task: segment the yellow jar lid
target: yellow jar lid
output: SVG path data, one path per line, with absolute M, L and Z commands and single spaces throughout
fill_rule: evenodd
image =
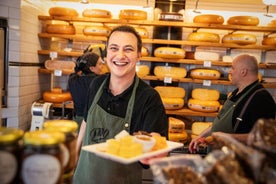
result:
M 44 145 L 55 145 L 61 143 L 65 141 L 65 137 L 64 133 L 57 131 L 41 130 L 38 130 L 34 131 L 26 132 L 23 138 L 24 144 L 27 145 L 37 145 L 35 146 Z
M 47 130 L 55 130 L 60 131 L 64 133 L 67 133 L 76 132 L 78 128 L 78 124 L 74 121 L 70 120 L 49 120 L 51 121 L 47 121 L 43 123 L 43 128 Z
M 12 128 L 0 127 L 0 144 L 3 143 L 10 143 L 15 141 L 23 137 L 24 133 L 24 131 L 20 129 Z

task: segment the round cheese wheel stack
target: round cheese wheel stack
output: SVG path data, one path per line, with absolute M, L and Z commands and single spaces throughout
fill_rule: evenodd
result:
M 196 51 L 194 57 L 194 59 L 198 60 L 211 61 L 219 61 L 220 57 L 220 55 L 219 54 L 214 52 L 200 51 Z
M 220 78 L 221 74 L 218 70 L 205 68 L 197 68 L 199 69 L 194 69 L 190 70 L 190 75 L 192 78 L 199 79 L 212 80 L 212 79 L 216 80 Z
M 108 36 L 111 31 L 108 27 L 104 26 L 86 26 L 85 28 L 84 26 L 83 33 L 84 35 L 93 36 Z
M 220 107 L 220 103 L 217 101 L 205 100 L 201 100 L 190 98 L 188 101 L 188 108 L 195 111 L 206 112 L 216 112 L 218 111 Z
M 141 10 L 125 9 L 124 10 L 120 10 L 119 17 L 119 19 L 123 19 L 136 20 L 146 20 L 147 18 L 147 12 Z
M 159 47 L 154 50 L 154 56 L 157 57 L 163 58 L 176 59 L 181 59 L 185 58 L 185 50 L 184 50 L 180 48 L 170 47 Z
M 232 43 L 241 45 L 245 45 L 256 44 L 257 40 L 255 35 L 249 34 L 227 34 L 229 35 L 224 35 L 222 39 L 222 43 Z
M 74 26 L 73 25 L 57 24 L 47 24 L 46 27 L 46 32 L 52 34 L 75 34 L 76 32 L 76 30 Z
M 205 42 L 218 43 L 220 42 L 220 38 L 218 34 L 214 33 L 200 32 L 193 32 L 188 35 L 188 41 L 194 41 Z
M 182 98 L 173 98 L 161 97 L 161 99 L 165 109 L 168 110 L 174 110 L 183 108 L 184 104 L 184 99 Z
M 142 39 L 150 37 L 149 36 L 147 29 L 143 27 L 135 27 L 136 32 L 139 34 Z
M 186 77 L 187 73 L 187 70 L 184 68 L 168 66 L 156 66 L 154 69 L 154 75 L 156 75 L 158 77 L 163 78 L 167 77 L 176 78 L 182 78 Z
M 74 71 L 75 65 L 76 65 L 74 61 L 69 61 L 53 60 L 46 60 L 44 63 L 45 68 L 49 70 L 60 70 L 64 72 L 68 72 L 73 73 Z
M 188 135 L 186 131 L 184 131 L 180 133 L 169 133 L 168 136 L 169 141 L 177 142 L 182 143 L 186 143 L 188 139 Z
M 148 48 L 147 48 L 143 46 L 142 45 L 141 53 L 142 57 L 149 56 L 149 52 Z
M 85 9 L 84 11 L 83 9 L 82 15 L 83 17 L 96 18 L 111 18 L 111 12 L 107 10 L 97 9 Z
M 154 89 L 158 92 L 161 97 L 174 98 L 184 98 L 185 96 L 185 89 L 181 87 L 171 86 L 156 86 Z
M 194 122 L 192 123 L 191 132 L 191 138 L 193 139 L 195 138 L 208 128 L 211 126 L 212 126 L 212 122 Z
M 227 24 L 234 25 L 252 26 L 257 26 L 259 23 L 259 18 L 254 16 L 232 16 L 234 17 L 230 17 L 227 21 Z
M 62 91 L 62 89 L 60 88 L 55 88 L 51 89 L 51 91 L 45 91 L 43 94 L 43 100 L 46 102 L 61 103 L 67 101 L 71 101 L 72 99 L 71 93 L 70 92 Z
M 262 41 L 262 45 L 275 46 L 276 46 L 276 36 L 271 36 L 269 37 L 265 37 Z
M 149 74 L 150 69 L 149 66 L 145 65 L 138 65 L 137 63 L 136 68 L 136 73 L 138 76 L 139 77 L 143 77 Z
M 201 14 L 203 15 L 198 15 L 194 17 L 193 22 L 196 23 L 212 24 L 223 24 L 224 22 L 224 18 L 222 16 L 213 14 Z
M 52 16 L 63 16 L 76 17 L 78 16 L 78 12 L 74 9 L 73 8 L 57 7 L 51 7 L 48 11 L 49 15 Z
M 181 132 L 185 131 L 185 123 L 181 120 L 173 117 L 169 117 L 169 128 L 168 128 L 170 133 L 183 133 Z
M 193 99 L 204 100 L 202 101 L 208 100 L 215 101 L 219 100 L 220 94 L 220 92 L 218 90 L 212 89 L 196 88 L 192 90 L 192 94 L 191 95 Z

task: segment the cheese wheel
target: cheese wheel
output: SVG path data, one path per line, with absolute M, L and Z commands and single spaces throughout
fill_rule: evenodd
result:
M 180 133 L 170 133 L 169 131 L 168 136 L 169 141 L 177 142 L 182 143 L 186 143 L 188 139 L 188 135 L 186 131 L 184 131 Z
M 159 47 L 154 50 L 154 56 L 157 57 L 163 58 L 176 59 L 181 59 L 185 58 L 185 50 L 184 50 L 180 48 L 168 47 Z
M 85 27 L 84 27 L 83 31 L 84 35 L 95 36 L 108 36 L 111 31 L 108 27 L 104 26 L 87 26 Z
M 123 19 L 138 20 L 146 20 L 147 18 L 147 12 L 141 10 L 125 9 L 124 10 L 120 10 L 119 17 L 119 19 Z
M 276 27 L 276 20 L 271 20 L 270 24 L 269 22 L 268 25 L 270 27 Z
M 48 11 L 49 15 L 52 16 L 65 16 L 76 17 L 78 16 L 78 12 L 74 9 L 73 8 L 57 7 L 51 7 Z
M 217 53 L 213 52 L 197 51 L 196 50 L 194 57 L 196 60 L 212 61 L 219 61 L 220 57 L 221 56 Z
M 262 45 L 276 46 L 276 36 L 270 36 L 272 37 L 267 37 L 262 40 Z
M 44 64 L 45 68 L 49 70 L 59 70 L 73 73 L 74 71 L 75 66 L 76 66 L 75 62 L 71 61 L 67 61 L 55 60 L 46 60 Z
M 216 101 L 219 100 L 220 96 L 220 92 L 218 90 L 212 89 L 210 89 L 196 88 L 192 90 L 192 94 L 191 95 L 193 99 L 201 100 L 205 101 L 206 100 Z
M 156 86 L 154 89 L 158 92 L 161 97 L 176 98 L 184 98 L 185 96 L 185 89 L 181 87 L 169 86 Z
M 169 119 L 169 132 L 174 133 L 182 133 L 185 129 L 185 124 L 182 120 L 172 117 L 167 118 Z
M 194 41 L 205 42 L 218 43 L 220 42 L 220 38 L 218 34 L 214 33 L 200 32 L 193 32 L 188 35 L 188 41 Z
M 194 99 L 190 98 L 188 101 L 188 108 L 195 111 L 204 112 L 217 112 L 219 110 L 220 104 L 218 101 L 212 101 L 204 100 L 206 101 Z
M 164 77 L 178 78 L 182 78 L 186 77 L 187 73 L 187 70 L 184 68 L 168 66 L 156 66 L 154 69 L 154 75 L 158 76 L 156 77 L 166 78 Z
M 138 77 L 143 77 L 149 74 L 150 69 L 149 66 L 145 65 L 136 65 L 136 73 Z
M 74 26 L 73 25 L 57 24 L 47 24 L 46 27 L 46 32 L 52 34 L 75 34 L 76 32 L 76 30 Z
M 148 48 L 147 48 L 143 46 L 142 45 L 141 53 L 142 57 L 149 56 L 149 52 Z
M 96 18 L 111 18 L 111 12 L 107 10 L 97 9 L 85 9 L 84 11 L 83 9 L 82 15 L 83 17 Z
M 232 16 L 234 17 L 230 17 L 227 21 L 227 24 L 233 25 L 237 25 L 252 26 L 257 26 L 259 23 L 259 18 L 254 16 Z
M 147 29 L 143 27 L 135 27 L 136 32 L 139 34 L 142 39 L 150 37 L 149 36 Z
M 219 15 L 209 14 L 201 14 L 203 15 L 198 15 L 194 17 L 193 22 L 196 23 L 212 24 L 222 24 L 224 23 L 224 19 L 223 17 Z
M 222 43 L 232 43 L 242 45 L 256 44 L 257 40 L 255 35 L 249 34 L 227 34 L 229 35 L 224 35 L 222 39 Z
M 72 99 L 71 93 L 67 91 L 62 91 L 62 89 L 60 88 L 54 88 L 50 91 L 45 91 L 43 94 L 43 100 L 46 102 L 60 103 L 68 101 L 71 101 Z
M 171 110 L 180 109 L 184 106 L 184 99 L 180 98 L 171 98 L 161 97 L 161 99 L 165 109 L 167 110 Z
M 191 131 L 193 135 L 199 135 L 205 130 L 211 126 L 212 126 L 212 122 L 193 122 L 192 124 Z
M 205 68 L 206 69 L 194 69 L 190 70 L 190 75 L 192 78 L 199 79 L 204 79 L 208 80 L 208 79 L 212 80 L 213 79 L 215 80 L 220 78 L 221 73 L 217 70 L 213 69 L 209 69 Z

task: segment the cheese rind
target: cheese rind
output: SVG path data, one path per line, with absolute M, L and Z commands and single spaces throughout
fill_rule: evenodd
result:
M 84 26 L 83 33 L 84 35 L 99 36 L 108 36 L 111 31 L 108 27 L 104 26 L 86 26 L 85 28 Z
M 124 9 L 125 10 L 120 10 L 119 17 L 119 19 L 123 19 L 138 20 L 146 20 L 147 18 L 147 12 L 145 11 L 140 10 Z
M 212 126 L 212 122 L 193 122 L 192 125 L 191 130 L 193 135 L 199 135 L 205 130 L 211 126 Z
M 221 56 L 217 53 L 213 52 L 197 51 L 196 50 L 194 57 L 196 60 L 211 61 L 219 61 L 220 57 Z
M 184 105 L 184 99 L 180 98 L 173 98 L 161 97 L 161 99 L 165 109 L 168 110 L 181 109 Z
M 185 123 L 181 120 L 173 117 L 169 117 L 169 132 L 174 133 L 182 133 L 185 129 Z
M 191 95 L 193 99 L 201 100 L 205 101 L 206 100 L 216 101 L 219 100 L 220 94 L 221 93 L 217 90 L 213 89 L 210 89 L 196 88 L 192 90 L 192 95 Z
M 184 68 L 168 66 L 156 66 L 154 69 L 154 75 L 158 76 L 156 77 L 166 78 L 164 77 L 178 78 L 182 78 L 186 77 L 187 73 L 187 70 Z
M 46 28 L 46 32 L 52 34 L 75 34 L 76 32 L 76 30 L 74 26 L 73 25 L 57 24 L 47 24 Z
M 181 87 L 169 86 L 156 86 L 154 89 L 159 93 L 161 97 L 174 98 L 184 98 L 185 96 L 185 89 Z
M 203 15 L 198 15 L 193 18 L 193 22 L 196 23 L 212 24 L 223 24 L 224 22 L 224 18 L 222 16 L 213 14 L 201 14 Z
M 73 8 L 57 7 L 51 7 L 48 11 L 49 15 L 52 16 L 65 16 L 76 17 L 78 16 L 78 12 L 74 9 Z
M 242 45 L 256 44 L 257 40 L 256 36 L 251 34 L 227 34 L 229 35 L 224 35 L 222 39 L 222 43 L 232 43 Z
M 188 108 L 190 108 L 192 110 L 203 112 L 217 112 L 219 110 L 220 104 L 218 101 L 210 101 L 206 100 L 204 101 L 190 98 L 188 101 Z
M 137 63 L 136 68 L 136 73 L 138 77 L 143 77 L 149 74 L 150 69 L 149 66 L 145 65 L 138 65 Z
M 185 50 L 181 49 L 182 48 L 166 47 L 159 47 L 154 50 L 154 56 L 157 57 L 164 58 L 177 59 L 181 59 L 185 58 Z
M 111 18 L 111 12 L 107 10 L 97 9 L 85 9 L 84 11 L 83 9 L 82 15 L 83 17 L 96 18 Z
M 257 26 L 259 23 L 259 18 L 254 16 L 233 16 L 231 17 L 227 20 L 227 22 L 228 24 L 233 25 L 238 25 L 253 26 Z
M 196 79 L 215 80 L 219 79 L 221 74 L 218 70 L 211 69 L 207 69 L 208 68 L 204 69 L 194 69 L 190 70 L 190 75 L 191 77 Z
M 214 33 L 200 32 L 193 32 L 188 35 L 188 41 L 194 41 L 205 42 L 218 43 L 220 42 L 220 38 L 218 34 Z
M 265 45 L 276 46 L 276 36 L 270 36 L 272 37 L 267 37 L 262 40 L 262 45 Z

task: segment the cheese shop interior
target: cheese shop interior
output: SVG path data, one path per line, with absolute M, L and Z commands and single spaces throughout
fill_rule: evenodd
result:
M 37 101 L 43 98 L 43 93 L 58 86 L 63 92 L 67 89 L 68 72 L 57 70 L 45 70 L 45 61 L 53 59 L 68 61 L 75 61 L 85 48 L 91 44 L 105 43 L 103 38 L 97 39 L 83 36 L 83 27 L 92 23 L 96 25 L 107 25 L 111 27 L 126 22 L 125 20 L 119 21 L 121 10 L 127 9 L 132 10 L 140 10 L 147 13 L 147 20 L 128 21 L 135 26 L 145 28 L 147 35 L 143 40 L 143 45 L 150 52 L 137 64 L 150 67 L 150 73 L 141 77 L 151 85 L 176 86 L 185 89 L 185 95 L 182 99 L 184 104 L 183 108 L 167 108 L 168 115 L 201 121 L 212 121 L 217 112 L 205 112 L 188 110 L 187 103 L 194 88 L 202 88 L 218 90 L 222 96 L 235 89 L 229 81 L 227 73 L 231 65 L 231 59 L 241 53 L 247 53 L 256 56 L 260 65 L 260 74 L 265 85 L 276 101 L 276 51 L 274 42 L 274 48 L 262 45 L 263 38 L 269 36 L 276 36 L 276 6 L 273 1 L 263 0 L 196 0 L 169 1 L 161 0 L 86 0 L 1 0 L 0 5 L 0 19 L 7 20 L 8 25 L 7 34 L 7 51 L 4 59 L 0 60 L 1 64 L 5 64 L 1 81 L 5 81 L 1 91 L 3 105 L 0 111 L 1 126 L 14 127 L 26 130 L 30 129 L 32 120 L 32 105 Z M 191 32 L 207 32 L 216 33 L 221 38 L 228 33 L 242 33 L 254 35 L 257 39 L 255 46 L 241 45 L 234 47 L 229 47 L 222 44 L 202 44 L 196 45 L 186 41 Z M 182 59 L 156 59 L 153 52 L 156 46 L 176 47 L 186 51 L 186 57 Z M 75 35 L 55 37 L 45 33 L 46 24 L 69 23 L 75 25 L 76 31 Z M 154 75 L 153 66 L 179 67 L 186 70 L 188 74 L 180 79 L 169 77 L 159 77 Z M 211 68 L 219 71 L 221 75 L 219 80 L 200 79 L 196 80 L 190 80 L 188 75 L 193 68 Z M 215 27 L 208 25 L 197 26 L 193 25 L 193 20 L 196 15 L 213 14 L 224 16 L 224 23 Z M 51 19 L 48 10 L 52 7 L 74 8 L 78 13 L 78 17 L 74 19 Z M 94 22 L 82 17 L 82 12 L 86 9 L 101 9 L 110 11 L 112 16 L 104 22 L 96 21 Z M 260 20 L 257 26 L 234 26 L 227 28 L 227 21 L 230 17 L 237 16 L 254 16 Z M 72 110 L 69 103 L 59 103 L 54 107 L 61 109 L 61 117 Z M 180 39 L 173 39 L 179 33 L 170 32 L 173 28 L 180 29 Z M 187 58 L 196 53 L 202 53 L 202 58 Z M 165 28 L 162 36 L 156 31 L 158 27 Z M 163 13 L 165 23 L 160 23 L 160 18 Z M 274 29 L 269 25 L 274 21 Z M 210 61 L 212 57 L 216 57 L 215 61 Z M 159 36 L 163 38 L 155 38 Z

